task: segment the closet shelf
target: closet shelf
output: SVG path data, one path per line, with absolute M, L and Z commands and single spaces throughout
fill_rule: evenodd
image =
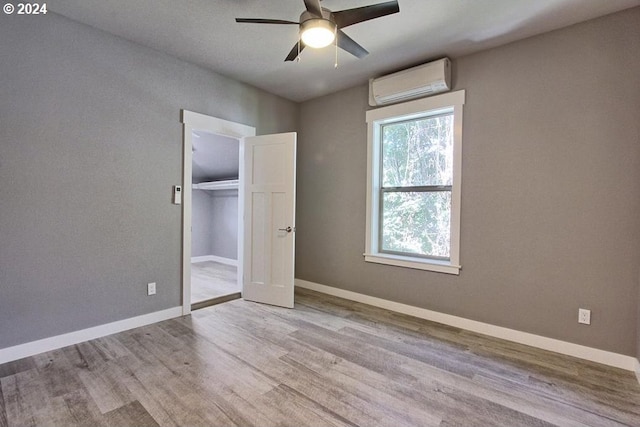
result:
M 239 181 L 236 179 L 234 180 L 226 180 L 205 182 L 196 184 L 192 184 L 192 189 L 209 190 L 221 190 L 238 189 L 238 185 Z

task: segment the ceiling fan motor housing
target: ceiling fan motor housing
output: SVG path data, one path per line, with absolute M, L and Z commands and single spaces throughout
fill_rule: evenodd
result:
M 305 10 L 305 11 L 301 13 L 299 21 L 300 23 L 301 24 L 308 20 L 320 18 L 320 17 Z M 331 11 L 325 8 L 322 8 L 322 16 L 321 18 L 332 22 L 335 22 L 332 16 L 333 15 Z
M 337 27 L 335 22 L 332 19 L 331 12 L 323 9 L 322 11 L 323 17 L 321 18 L 306 11 L 301 14 L 299 33 L 302 40 L 307 46 L 314 48 L 321 48 L 327 46 L 334 40 Z

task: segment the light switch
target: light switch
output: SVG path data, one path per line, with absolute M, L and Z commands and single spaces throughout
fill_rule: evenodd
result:
M 182 201 L 182 190 L 181 186 L 177 185 L 173 187 L 173 204 L 178 205 L 180 205 Z

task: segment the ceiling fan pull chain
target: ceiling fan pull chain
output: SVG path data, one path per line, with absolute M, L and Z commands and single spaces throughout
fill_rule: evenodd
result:
M 335 49 L 335 59 L 334 68 L 337 69 L 338 67 L 338 42 L 337 25 L 334 30 Z
M 300 45 L 301 41 L 299 37 L 297 44 L 297 51 L 298 49 L 296 60 L 298 62 L 300 62 L 301 58 L 300 57 Z

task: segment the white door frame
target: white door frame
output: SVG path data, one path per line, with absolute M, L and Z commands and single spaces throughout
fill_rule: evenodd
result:
M 243 264 L 243 232 L 242 228 L 244 212 L 244 194 L 242 176 L 244 169 L 244 160 L 243 146 L 240 142 L 241 138 L 257 135 L 255 127 L 225 120 L 186 110 L 182 110 L 183 136 L 182 222 L 182 315 L 191 314 L 191 251 L 192 237 L 191 233 L 192 225 L 192 131 L 197 130 L 205 131 L 214 134 L 233 138 L 239 140 L 240 157 L 238 211 L 238 279 L 239 289 L 241 289 Z

